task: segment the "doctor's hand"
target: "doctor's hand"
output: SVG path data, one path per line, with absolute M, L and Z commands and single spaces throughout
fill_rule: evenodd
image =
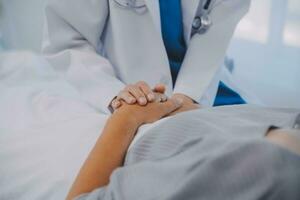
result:
M 179 109 L 183 106 L 183 101 L 179 98 L 173 97 L 166 100 L 168 101 L 162 102 L 153 102 L 149 103 L 145 106 L 141 106 L 137 104 L 131 105 L 125 104 L 115 111 L 112 116 L 118 116 L 126 121 L 128 126 L 133 126 L 137 128 L 144 124 L 152 123 L 157 121 L 164 117 L 168 116 L 171 113 Z
M 140 81 L 135 84 L 128 85 L 121 91 L 119 93 L 115 99 L 111 102 L 111 107 L 115 110 L 121 107 L 123 102 L 130 105 L 137 104 L 139 104 L 140 106 L 144 106 L 148 104 L 147 103 L 158 101 L 163 102 L 167 100 L 167 96 L 165 94 L 164 96 L 165 88 L 166 90 L 165 85 L 161 84 L 157 84 L 153 90 L 150 87 L 147 83 L 143 81 Z
M 173 95 L 172 98 L 182 99 L 182 106 L 178 109 L 169 114 L 168 116 L 173 116 L 180 113 L 189 111 L 199 109 L 200 107 L 200 105 L 195 103 L 194 102 L 191 98 L 183 94 L 181 94 L 177 93 Z

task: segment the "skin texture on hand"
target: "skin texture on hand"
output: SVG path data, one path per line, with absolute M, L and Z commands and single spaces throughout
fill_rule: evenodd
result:
M 67 196 L 67 200 L 71 200 L 82 194 L 90 192 L 97 188 L 105 186 L 109 183 L 109 178 L 115 169 L 123 165 L 123 161 L 129 146 L 135 136 L 137 130 L 142 124 L 155 122 L 160 119 L 179 108 L 182 106 L 182 101 L 175 98 L 172 98 L 165 102 L 153 102 L 146 105 L 147 106 L 131 105 L 125 104 L 112 115 L 108 120 L 102 133 L 81 169 Z
M 141 126 L 142 124 L 151 123 L 152 123 L 166 116 L 175 111 L 180 109 L 183 105 L 183 100 L 179 98 L 173 97 L 171 98 L 165 102 L 156 102 L 148 103 L 147 106 L 141 106 L 137 104 L 131 105 L 126 105 L 126 104 L 118 109 L 114 114 L 120 115 L 124 115 L 130 118 L 130 121 L 134 121 L 134 123 L 138 125 L 136 126 Z
M 163 102 L 167 100 L 167 96 L 164 94 L 166 89 L 165 85 L 161 84 L 157 84 L 152 91 L 152 89 L 151 89 L 147 83 L 143 81 L 140 81 L 135 84 L 129 85 L 128 85 L 121 91 L 120 92 L 116 98 L 112 100 L 111 105 L 111 106 L 114 112 L 115 111 L 120 108 L 121 108 L 123 104 L 133 105 L 138 104 L 136 105 L 144 106 L 148 104 L 148 103 L 160 101 Z M 199 109 L 200 108 L 199 104 L 195 104 L 193 99 L 183 94 L 177 93 L 172 96 L 182 100 L 183 102 L 183 106 L 179 109 L 168 115 L 171 116 L 184 112 L 186 112 L 192 110 Z
M 268 132 L 266 136 L 266 139 L 273 143 L 274 143 L 286 149 L 299 155 L 300 155 L 300 130 L 293 129 L 295 130 L 289 129 L 276 129 Z
M 176 93 L 178 94 L 174 94 L 173 97 L 177 98 L 182 99 L 183 102 L 181 108 L 180 108 L 173 112 L 169 114 L 169 116 L 173 116 L 177 114 L 193 110 L 199 109 L 200 107 L 200 105 L 199 104 L 195 104 L 193 100 L 189 97 L 183 94 Z
M 143 81 L 140 81 L 135 84 L 131 84 L 126 86 L 122 91 L 120 91 L 116 98 L 112 100 L 111 105 L 113 109 L 114 110 L 115 110 L 122 106 L 122 101 L 127 104 L 132 105 L 136 103 L 142 106 L 144 106 L 156 100 L 158 95 L 164 102 L 168 98 L 164 95 L 165 91 L 165 85 L 161 84 L 157 84 L 153 90 L 150 87 L 147 83 Z

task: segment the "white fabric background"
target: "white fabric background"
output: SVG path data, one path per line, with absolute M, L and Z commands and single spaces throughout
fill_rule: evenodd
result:
M 55 200 L 64 198 L 75 176 L 83 162 L 99 135 L 106 120 L 106 116 L 93 110 L 82 101 L 76 91 L 66 82 L 60 79 L 48 63 L 33 54 L 24 52 L 20 53 L 4 54 L 0 55 L 0 141 L 0 158 L 1 162 L 0 169 L 0 199 L 4 200 L 17 199 L 27 200 L 40 199 L 51 199 Z

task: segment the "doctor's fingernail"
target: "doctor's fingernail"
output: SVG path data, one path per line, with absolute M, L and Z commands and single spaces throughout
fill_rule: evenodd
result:
M 147 95 L 149 100 L 152 101 L 156 98 L 155 97 L 154 94 L 151 93 Z
M 143 104 L 143 105 L 147 103 L 147 102 L 146 98 L 142 97 L 140 98 L 139 99 L 139 103 Z
M 135 103 L 136 100 L 134 99 L 136 98 L 130 97 L 128 99 L 129 102 L 127 103 Z

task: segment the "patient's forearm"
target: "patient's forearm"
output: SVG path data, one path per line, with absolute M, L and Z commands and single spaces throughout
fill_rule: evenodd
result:
M 272 142 L 295 153 L 300 155 L 300 130 L 293 129 L 295 130 L 287 129 L 275 129 L 277 130 L 272 130 L 267 134 L 266 139 L 267 139 Z
M 116 111 L 113 114 L 108 121 L 100 137 L 80 171 L 78 176 L 69 193 L 67 199 L 72 199 L 81 194 L 90 192 L 95 189 L 107 185 L 109 182 L 109 178 L 115 169 L 123 165 L 123 161 L 128 148 L 135 135 L 136 132 L 139 126 L 146 123 L 152 123 L 166 116 L 182 106 L 182 101 L 176 98 L 172 98 L 165 102 L 152 102 L 143 107 L 138 105 L 124 105 Z
M 69 193 L 67 199 L 70 200 L 81 194 L 87 193 L 97 188 L 105 186 L 109 183 L 109 178 L 113 171 L 117 168 L 123 165 L 123 161 L 127 150 L 134 136 L 138 126 L 135 122 L 128 118 L 128 116 L 122 115 L 113 115 L 108 121 L 105 127 L 101 136 L 98 140 L 96 144 L 86 160 Z

